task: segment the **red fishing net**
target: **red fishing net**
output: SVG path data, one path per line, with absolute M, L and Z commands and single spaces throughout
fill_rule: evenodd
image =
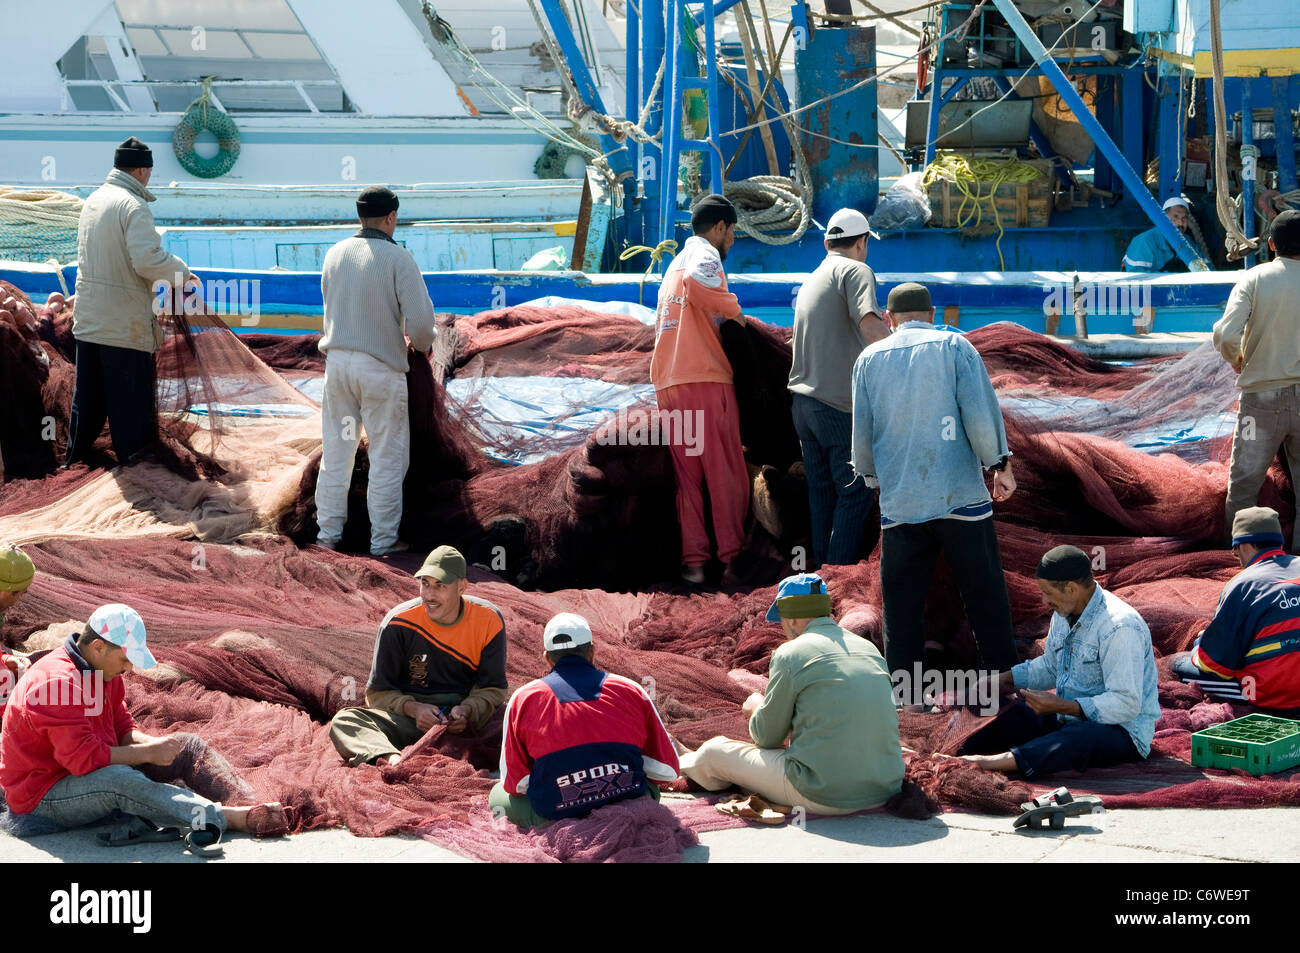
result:
M 634 445 L 625 417 L 596 430 L 582 445 L 528 466 L 506 467 L 484 457 L 437 378 L 558 373 L 644 384 L 650 332 L 632 320 L 563 307 L 498 311 L 455 321 L 454 360 L 411 362 L 413 448 L 402 531 L 418 552 L 381 561 L 306 548 L 314 536 L 311 501 L 320 425 L 315 404 L 285 380 L 320 374 L 312 337 L 251 339 L 280 374 L 215 322 L 194 328 L 194 351 L 165 351 L 159 361 L 162 438 L 211 470 L 177 458 L 104 472 L 78 467 L 57 474 L 34 452 L 29 475 L 6 483 L 0 498 L 0 539 L 25 543 L 39 570 L 33 589 L 8 615 L 4 643 L 37 648 L 59 639 L 42 631 L 51 623 L 84 619 L 99 604 L 122 600 L 142 612 L 161 665 L 128 679 L 128 701 L 146 730 L 193 732 L 224 756 L 232 782 L 215 760 L 207 774 L 293 806 L 299 830 L 342 824 L 363 835 L 416 831 L 472 856 L 488 859 L 673 859 L 700 831 L 735 824 L 691 797 L 622 805 L 530 835 L 503 827 L 486 812 L 493 740 L 429 737 L 398 766 L 344 768 L 326 735 L 329 716 L 362 698 L 377 625 L 387 609 L 417 593 L 410 575 L 424 547 L 454 542 L 476 563 L 471 591 L 498 604 L 507 620 L 510 687 L 542 674 L 540 628 L 557 611 L 577 611 L 593 622 L 598 665 L 646 684 L 673 735 L 693 746 L 716 734 L 745 737 L 739 703 L 758 686 L 781 633 L 761 618 L 807 527 L 802 478 L 785 398 L 789 332 L 759 327 L 728 332 L 748 456 L 757 486 L 748 549 L 753 589 L 692 594 L 673 584 L 679 554 L 670 464 L 664 447 Z M 1235 394 L 1217 363 L 1205 354 L 1112 368 L 1008 324 L 970 334 L 987 360 L 1004 403 L 1020 491 L 997 511 L 997 527 L 1018 643 L 1024 658 L 1039 653 L 1048 618 L 1032 574 L 1042 552 L 1062 542 L 1076 543 L 1098 559 L 1100 581 L 1144 614 L 1160 657 L 1185 647 L 1209 618 L 1235 563 L 1222 546 L 1226 451 Z M 1076 790 L 1102 793 L 1108 806 L 1228 806 L 1297 804 L 1299 785 L 1288 775 L 1256 779 L 1187 765 L 1192 730 L 1232 717 L 1234 710 L 1168 677 L 1160 682 L 1163 713 L 1151 760 L 1065 779 Z M 949 808 L 1013 814 L 1036 788 L 946 758 L 980 723 L 968 711 L 904 712 L 900 717 L 913 792 L 897 814 L 925 813 L 924 795 Z M 50 364 L 43 376 L 31 336 L 0 315 L 1 378 L 18 399 L 64 421 L 70 391 L 55 395 L 47 381 L 68 372 L 65 317 L 40 309 L 35 341 Z M 931 665 L 969 667 L 976 653 L 948 568 L 938 565 L 925 618 Z M 879 553 L 855 566 L 827 568 L 837 619 L 880 643 Z M 1290 481 L 1275 467 L 1260 499 L 1294 518 Z M 363 483 L 357 481 L 347 538 L 365 544 Z M 5 459 L 23 438 L 2 431 Z

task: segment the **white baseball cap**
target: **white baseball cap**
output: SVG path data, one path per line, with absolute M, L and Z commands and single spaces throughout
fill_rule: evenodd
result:
M 1180 206 L 1190 210 L 1190 206 L 1187 200 L 1179 196 L 1175 196 L 1166 200 L 1162 206 L 1162 210 L 1167 210 L 1171 208 Z
M 145 626 L 141 617 L 135 610 L 124 604 L 109 604 L 97 608 L 89 617 L 88 626 L 94 633 L 107 642 L 123 648 L 128 659 L 136 668 L 147 669 L 158 664 L 146 644 Z
M 826 239 L 855 238 L 864 234 L 868 234 L 875 238 L 881 237 L 870 228 L 867 217 L 855 209 L 849 208 L 843 208 L 833 214 L 828 223 L 825 232 Z
M 544 650 L 548 652 L 573 648 L 593 643 L 593 637 L 589 624 L 586 619 L 579 615 L 565 612 L 555 616 L 546 624 L 544 632 Z

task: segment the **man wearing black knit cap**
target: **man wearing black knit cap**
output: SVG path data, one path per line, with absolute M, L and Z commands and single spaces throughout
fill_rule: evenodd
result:
M 117 461 L 123 465 L 156 441 L 154 378 L 154 355 L 163 340 L 155 306 L 163 297 L 157 290 L 165 286 L 177 287 L 197 281 L 181 259 L 163 250 L 148 204 L 156 199 L 147 189 L 154 161 L 149 146 L 133 136 L 116 148 L 113 171 L 83 205 L 78 226 L 78 265 L 73 331 L 76 342 L 76 377 L 66 463 L 86 461 L 107 420 Z
M 347 496 L 363 426 L 369 443 L 368 512 L 371 526 L 370 553 L 378 557 L 409 548 L 397 538 L 402 512 L 402 486 L 409 462 L 410 433 L 406 376 L 408 344 L 423 355 L 434 343 L 434 306 L 412 254 L 394 241 L 399 201 L 392 191 L 379 185 L 363 189 L 355 204 L 361 230 L 330 248 L 323 263 L 321 284 L 324 303 L 324 334 L 318 346 L 326 356 L 322 417 L 322 457 L 315 494 L 320 545 L 333 550 L 339 545 L 347 515 Z
M 1058 546 L 1043 556 L 1036 573 L 1044 601 L 1053 611 L 1043 654 L 997 676 L 1003 694 L 1019 688 L 1022 700 L 1000 713 L 994 721 L 969 737 L 959 754 L 989 771 L 1018 772 L 1025 778 L 1036 778 L 1062 771 L 1100 767 L 1147 758 L 1159 713 L 1155 662 L 1149 629 L 1136 610 L 1094 582 L 1089 556 L 1075 546 Z
M 964 335 L 933 326 L 934 309 L 928 288 L 912 282 L 897 285 L 889 294 L 885 316 L 894 332 L 863 350 L 854 363 L 852 381 L 852 464 L 855 475 L 880 491 L 884 650 L 891 673 L 921 685 L 925 646 L 924 607 L 936 558 L 942 552 L 959 589 L 979 651 L 981 668 L 997 671 L 1016 662 L 1009 603 L 993 521 L 993 503 L 1008 500 L 1016 488 L 1001 410 L 983 360 Z M 992 494 L 986 484 L 985 469 L 991 473 Z

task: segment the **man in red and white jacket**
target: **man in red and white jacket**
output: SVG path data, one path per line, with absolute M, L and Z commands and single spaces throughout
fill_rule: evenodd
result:
M 178 786 L 153 781 L 134 768 L 146 765 L 170 766 L 182 749 L 183 741 L 175 735 L 156 737 L 140 731 L 126 707 L 123 676 L 137 667 L 149 668 L 157 664 L 145 641 L 144 623 L 136 611 L 121 603 L 95 609 L 83 631 L 33 664 L 12 697 L 0 734 L 0 780 L 10 811 L 19 816 L 29 814 L 67 828 L 94 823 L 119 810 L 147 821 L 146 836 L 133 835 L 124 841 L 161 839 L 164 831 L 196 848 L 214 848 L 225 829 L 284 833 L 283 809 L 277 804 L 242 807 L 222 806 Z
M 678 778 L 678 759 L 673 745 L 649 696 L 639 684 L 627 678 L 603 672 L 595 667 L 593 639 L 588 621 L 575 614 L 563 612 L 549 621 L 544 631 L 544 650 L 552 672 L 519 688 L 506 706 L 500 780 L 489 795 L 489 806 L 520 826 L 535 826 L 554 819 L 581 816 L 605 804 L 646 794 L 659 798 L 657 783 L 670 783 Z
M 661 419 L 661 432 L 666 434 L 675 475 L 677 511 L 682 535 L 682 578 L 692 584 L 703 583 L 711 546 L 705 522 L 704 486 L 707 482 L 718 561 L 728 566 L 743 546 L 745 520 L 750 500 L 750 483 L 743 455 L 732 368 L 723 350 L 720 327 L 726 319 L 746 323 L 736 296 L 729 291 L 721 262 L 734 242 L 737 214 L 733 205 L 719 194 L 702 197 L 692 209 L 692 235 L 665 272 L 658 295 L 655 344 L 650 371 Z

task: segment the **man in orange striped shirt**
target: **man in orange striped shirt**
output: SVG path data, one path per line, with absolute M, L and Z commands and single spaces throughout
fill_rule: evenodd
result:
M 507 698 L 505 625 L 499 609 L 490 603 L 464 593 L 468 585 L 466 559 L 451 546 L 437 547 L 414 575 L 420 582 L 421 595 L 392 609 L 381 623 L 366 691 L 366 707 L 343 708 L 331 721 L 330 738 L 348 766 L 379 762 L 397 763 L 402 748 L 415 743 L 431 728 L 444 723 L 451 733 L 478 732 L 500 708 Z
M 746 323 L 736 296 L 728 291 L 722 262 L 734 242 L 737 216 L 734 206 L 720 194 L 702 197 L 692 209 L 692 234 L 665 273 L 659 290 L 654 351 L 650 371 L 660 411 L 673 436 L 668 440 L 677 486 L 677 508 L 682 537 L 683 579 L 692 584 L 702 583 L 711 548 L 704 517 L 704 486 L 707 482 L 718 559 L 727 566 L 739 552 L 744 540 L 744 523 L 749 504 L 750 485 L 742 452 L 732 368 L 722 349 L 720 326 L 725 319 Z

